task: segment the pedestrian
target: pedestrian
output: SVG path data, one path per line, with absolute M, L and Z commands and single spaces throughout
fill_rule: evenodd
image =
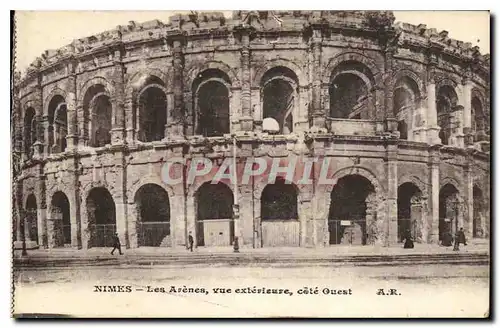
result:
M 465 247 L 467 245 L 466 240 L 465 234 L 463 230 L 463 228 L 460 228 L 460 229 L 458 233 L 458 239 L 459 237 L 458 241 L 459 245 L 461 243 L 463 243 Z
M 120 255 L 124 255 L 123 254 L 121 250 L 121 246 L 120 242 L 117 231 L 113 237 L 113 248 L 111 252 L 112 255 L 114 255 L 114 251 L 117 250 L 118 250 Z
M 193 251 L 193 249 L 194 241 L 193 237 L 190 230 L 188 238 L 188 244 L 189 244 L 188 248 L 192 253 Z
M 412 238 L 410 230 L 406 230 L 406 233 L 404 237 L 405 239 L 404 248 L 406 249 L 410 249 L 414 248 L 414 244 Z

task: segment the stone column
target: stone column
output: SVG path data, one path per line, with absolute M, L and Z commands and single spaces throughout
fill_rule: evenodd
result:
M 116 228 L 116 232 L 117 232 L 121 242 L 127 247 L 125 248 L 130 248 L 130 244 L 128 236 L 128 207 L 126 191 L 126 176 L 127 176 L 124 156 L 122 152 L 116 152 L 114 160 L 115 168 L 117 175 L 117 181 L 111 181 L 114 185 L 115 192 L 113 198 L 115 202 Z M 105 168 L 103 167 L 102 169 L 105 174 Z
M 50 131 L 49 133 L 50 125 L 49 115 L 44 115 L 40 123 L 41 128 L 42 126 L 43 132 L 43 153 L 46 158 L 51 152 L 51 149 L 50 142 L 52 138 L 51 133 Z
M 383 116 L 385 120 L 385 129 L 387 132 L 394 133 L 398 130 L 398 123 L 397 119 L 394 115 L 393 106 L 393 91 L 392 87 L 393 85 L 392 81 L 393 73 L 393 56 L 395 51 L 392 47 L 388 47 L 385 51 L 384 66 L 383 78 L 384 102 L 383 106 L 384 110 Z
M 422 243 L 426 241 L 426 230 L 423 212 L 423 204 L 422 200 L 419 196 L 415 197 L 415 196 L 411 198 L 410 217 L 412 235 L 415 241 Z
M 463 210 L 464 221 L 463 226 L 464 230 L 467 240 L 471 239 L 473 235 L 474 202 L 473 195 L 473 175 L 472 171 L 473 159 L 468 155 L 468 162 L 464 168 L 464 176 L 463 195 L 464 193 L 463 202 Z
M 439 147 L 432 147 L 429 151 L 429 169 L 430 171 L 429 182 L 431 190 L 430 191 L 429 204 L 431 209 L 428 226 L 430 227 L 429 236 L 430 242 L 435 244 L 439 243 L 439 194 L 440 190 L 439 179 L 439 170 L 440 156 Z
M 117 49 L 114 53 L 114 60 L 113 75 L 112 80 L 115 82 L 114 93 L 112 101 L 113 107 L 113 111 L 111 137 L 111 144 L 114 145 L 119 144 L 123 144 L 125 140 L 125 115 L 124 111 L 125 95 L 125 88 L 124 69 L 121 58 L 121 50 Z
M 124 104 L 125 126 L 126 132 L 126 143 L 130 145 L 134 144 L 136 139 L 136 135 L 134 125 L 133 126 L 134 114 L 133 109 L 134 103 L 132 97 L 132 95 L 126 95 L 125 101 Z
M 175 195 L 170 199 L 171 209 L 170 219 L 171 225 L 171 233 L 172 247 L 177 248 L 175 247 L 183 246 L 187 244 L 186 224 L 185 217 L 186 219 L 185 206 L 185 199 L 181 189 L 181 193 Z M 192 230 L 189 231 L 193 231 L 193 235 L 195 232 Z
M 172 47 L 173 57 L 173 67 L 172 82 L 174 98 L 174 108 L 168 110 L 166 135 L 168 139 L 178 140 L 179 139 L 184 139 L 184 123 L 185 119 L 184 96 L 183 74 L 184 66 L 183 49 L 184 37 L 180 34 L 170 36 L 169 39 Z
M 136 205 L 133 200 L 134 199 L 128 199 L 128 203 L 126 204 L 127 210 L 128 233 L 128 237 L 129 245 L 130 248 L 137 248 L 139 247 L 138 242 L 139 237 L 138 232 L 138 218 Z
M 188 196 L 185 198 L 186 222 L 186 237 L 188 232 L 191 232 L 194 240 L 194 245 L 197 246 L 198 242 L 197 236 L 198 232 L 196 228 L 196 219 L 195 198 L 194 191 L 192 192 L 188 192 Z M 199 232 L 202 233 L 204 232 Z M 186 241 L 187 243 L 187 238 Z
M 463 126 L 464 144 L 467 146 L 472 146 L 474 142 L 474 137 L 472 129 L 472 101 L 471 97 L 472 87 L 472 83 L 469 70 L 467 70 L 462 81 L 462 89 L 460 103 L 463 107 Z
M 430 62 L 427 73 L 427 83 L 426 87 L 427 93 L 427 112 L 426 110 L 427 118 L 427 142 L 430 144 L 440 144 L 441 142 L 439 136 L 440 127 L 439 127 L 437 119 L 436 93 L 435 76 L 435 62 Z
M 67 142 L 67 150 L 71 151 L 72 150 L 77 147 L 78 143 L 77 122 L 77 102 L 76 79 L 76 75 L 74 71 L 73 65 L 70 65 L 70 74 L 67 81 L 67 93 L 66 97 L 67 113 L 67 134 L 66 138 Z
M 377 215 L 376 197 L 376 193 L 370 193 L 365 200 L 366 204 L 366 214 L 365 218 L 366 222 L 366 234 L 367 238 L 366 243 L 369 244 L 374 244 L 378 245 L 383 243 L 380 237 L 381 237 Z
M 240 125 L 242 131 L 253 131 L 253 119 L 251 103 L 251 87 L 250 64 L 250 33 L 251 31 L 247 29 L 244 29 L 240 31 L 241 33 L 241 44 L 242 42 L 241 51 L 241 97 L 242 115 L 240 118 Z
M 240 217 L 241 227 L 242 235 L 241 233 L 242 240 L 240 240 L 240 247 L 242 241 L 250 247 L 253 245 L 254 233 L 254 221 L 252 203 L 253 190 L 252 187 L 251 180 L 249 180 L 249 184 L 242 184 L 238 194 L 240 198 L 239 202 L 240 212 Z M 249 162 L 252 158 L 247 158 Z
M 397 208 L 398 186 L 397 145 L 396 143 L 387 144 L 387 160 L 386 164 L 387 184 L 387 195 L 386 200 L 387 212 L 385 232 L 386 237 L 385 246 L 389 246 L 398 243 L 398 212 Z
M 319 128 L 325 128 L 326 120 L 326 115 L 325 111 L 322 107 L 321 100 L 321 85 L 322 83 L 321 78 L 322 76 L 321 71 L 322 49 L 322 36 L 321 27 L 317 27 L 316 29 L 313 29 L 310 44 L 312 55 L 312 61 L 309 65 L 310 69 L 310 76 L 312 79 L 312 99 L 310 118 L 311 116 L 311 126 Z

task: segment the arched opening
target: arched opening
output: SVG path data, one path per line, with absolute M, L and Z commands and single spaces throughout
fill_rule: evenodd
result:
M 458 218 L 461 205 L 459 199 L 459 193 L 457 189 L 451 184 L 446 184 L 441 188 L 439 196 L 439 237 L 441 241 L 445 238 L 446 240 L 445 234 L 454 238 L 456 232 L 458 228 Z
M 481 101 L 477 97 L 473 97 L 471 103 L 471 124 L 472 132 L 474 135 L 474 141 L 482 141 L 482 137 L 484 136 L 485 132 L 485 121 L 484 114 Z
M 374 187 L 368 179 L 359 175 L 347 175 L 338 180 L 332 191 L 328 222 L 329 232 L 329 244 L 360 245 L 365 245 L 372 242 L 375 237 L 375 230 L 372 231 L 371 226 L 376 220 L 376 214 L 373 197 L 375 193 Z
M 24 224 L 25 224 L 24 228 L 26 240 L 31 241 L 38 243 L 38 234 L 37 203 L 35 195 L 30 194 L 27 199 L 26 204 L 26 208 L 25 219 Z
M 89 241 L 90 247 L 109 247 L 113 246 L 113 237 L 116 231 L 116 215 L 115 204 L 112 196 L 106 188 L 102 187 L 98 187 L 91 190 L 87 198 L 87 207 L 86 205 L 88 220 L 88 226 L 90 233 L 90 239 Z
M 453 87 L 445 85 L 439 88 L 436 99 L 436 103 L 438 124 L 441 129 L 439 133 L 439 137 L 443 145 L 449 145 L 450 141 L 450 137 L 455 124 L 453 113 L 456 110 L 457 106 L 458 97 Z
M 422 206 L 423 206 L 420 189 L 415 184 L 407 182 L 399 186 L 398 191 L 398 199 L 397 203 L 398 207 L 398 241 L 402 243 L 409 232 L 413 240 L 421 240 L 422 236 L 421 232 L 422 230 Z
M 148 85 L 140 92 L 138 99 L 138 116 L 136 120 L 138 123 L 138 140 L 144 142 L 158 141 L 163 139 L 165 136 L 165 126 L 167 122 L 167 104 L 166 95 L 163 87 L 163 83 L 160 79 L 152 78 L 147 81 Z
M 297 93 L 298 79 L 295 73 L 288 68 L 280 66 L 272 68 L 265 73 L 262 78 L 261 83 L 263 110 L 263 118 L 273 118 L 278 122 L 280 129 L 279 134 L 287 134 L 293 132 L 294 126 L 294 112 L 297 100 Z
M 65 99 L 60 95 L 56 95 L 50 100 L 48 108 L 48 117 L 49 121 L 48 132 L 49 135 L 48 146 L 50 153 L 57 153 L 62 152 L 66 149 L 67 123 L 67 111 Z
M 26 110 L 24 117 L 24 152 L 27 158 L 31 158 L 33 155 L 33 145 L 36 141 L 36 125 L 35 110 L 31 107 Z
M 283 178 L 277 178 L 274 184 L 268 184 L 264 189 L 261 196 L 261 217 L 262 239 L 262 246 L 300 246 L 300 229 L 298 211 L 298 192 L 296 186 L 292 184 L 287 184 Z
M 138 220 L 137 235 L 138 233 L 138 246 L 168 247 L 172 245 L 170 223 L 170 206 L 168 194 L 163 188 L 155 184 L 145 184 L 139 188 L 135 196 L 135 201 Z
M 195 196 L 197 211 L 197 246 L 228 246 L 232 244 L 234 237 L 233 205 L 234 203 L 233 194 L 230 188 L 223 183 L 212 184 L 208 182 L 202 185 L 197 191 Z
M 229 92 L 228 87 L 232 84 L 226 73 L 216 69 L 207 69 L 198 75 L 198 77 L 193 81 L 192 92 L 194 96 L 193 103 L 193 107 L 195 110 L 195 133 L 207 137 L 221 136 L 230 133 L 230 109 Z
M 404 77 L 397 81 L 393 97 L 393 112 L 394 116 L 398 121 L 398 130 L 400 134 L 400 139 L 412 139 L 411 135 L 413 128 L 419 125 L 419 121 L 417 109 L 420 104 L 420 95 L 417 84 L 411 79 L 407 77 Z
M 473 225 L 472 238 L 485 238 L 484 227 L 484 214 L 485 208 L 483 194 L 481 189 L 474 185 L 473 190 Z
M 329 91 L 330 99 L 330 117 L 334 118 L 351 119 L 372 119 L 374 108 L 374 96 L 372 88 L 374 84 L 374 78 L 372 73 L 364 64 L 354 61 L 345 61 L 337 66 L 333 71 L 331 75 Z
M 88 140 L 90 147 L 101 147 L 111 143 L 112 113 L 112 105 L 110 101 L 109 95 L 102 84 L 97 84 L 90 87 L 86 92 L 83 101 L 83 110 L 84 116 L 82 134 L 82 139 Z
M 68 198 L 63 192 L 59 191 L 53 195 L 51 203 L 51 219 L 53 226 L 53 230 L 54 234 L 53 239 L 53 245 L 56 247 L 62 247 L 67 245 L 71 245 L 71 233 L 70 210 L 70 204 Z

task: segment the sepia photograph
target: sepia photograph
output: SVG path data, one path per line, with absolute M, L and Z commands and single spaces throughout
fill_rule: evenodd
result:
M 14 31 L 11 94 L 11 178 L 12 318 L 465 318 L 490 319 L 491 258 L 490 203 L 491 180 L 490 133 L 491 66 L 490 53 L 490 11 L 247 10 L 217 11 L 14 11 L 11 16 Z

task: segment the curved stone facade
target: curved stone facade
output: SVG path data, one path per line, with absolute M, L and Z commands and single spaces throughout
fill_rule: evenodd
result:
M 298 246 L 323 246 L 339 244 L 372 244 L 391 245 L 399 242 L 408 228 L 419 243 L 438 243 L 441 236 L 462 226 L 469 238 L 489 238 L 490 159 L 489 155 L 490 71 L 489 55 L 482 56 L 477 48 L 422 25 L 395 24 L 392 12 L 264 11 L 237 11 L 230 20 L 219 13 L 172 16 L 168 24 L 157 21 L 134 23 L 75 41 L 62 49 L 45 51 L 29 68 L 25 77 L 16 82 L 13 114 L 16 194 L 16 218 L 15 239 L 20 242 L 23 228 L 29 246 L 86 248 L 109 245 L 109 238 L 116 230 L 125 246 L 183 247 L 191 231 L 198 246 L 230 245 L 236 235 L 243 247 Z M 243 181 L 239 179 L 249 161 L 269 164 L 280 158 L 280 166 L 295 165 L 295 173 L 285 178 L 293 183 L 270 183 L 268 171 Z M 207 183 L 235 154 L 239 180 L 222 179 L 219 184 Z M 200 159 L 210 160 L 212 170 L 191 180 L 188 173 Z M 165 182 L 165 163 L 173 158 L 179 159 L 169 174 L 177 180 L 175 184 Z M 270 134 L 262 120 L 272 116 L 279 124 L 277 133 Z M 307 166 L 311 183 L 298 183 Z M 303 159 L 316 159 L 309 167 Z M 329 166 L 324 176 L 320 166 Z

